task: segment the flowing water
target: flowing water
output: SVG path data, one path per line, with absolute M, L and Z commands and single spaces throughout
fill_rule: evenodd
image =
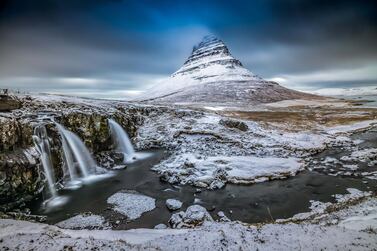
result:
M 79 213 L 90 212 L 104 216 L 117 229 L 126 229 L 146 227 L 151 228 L 160 223 L 167 223 L 172 213 L 166 207 L 165 203 L 166 199 L 173 198 L 179 199 L 184 203 L 181 210 L 185 210 L 190 205 L 197 203 L 207 208 L 215 219 L 217 211 L 222 211 L 233 220 L 239 220 L 250 223 L 263 222 L 275 219 L 291 217 L 295 214 L 308 211 L 311 199 L 326 202 L 335 202 L 333 194 L 347 194 L 346 188 L 355 188 L 365 191 L 377 191 L 377 181 L 358 177 L 332 176 L 322 172 L 310 171 L 303 171 L 296 176 L 283 180 L 279 180 L 249 185 L 237 185 L 227 184 L 225 188 L 213 191 L 207 190 L 197 191 L 195 187 L 189 186 L 176 186 L 160 181 L 157 174 L 149 169 L 164 158 L 169 154 L 161 150 L 149 151 L 150 157 L 130 163 L 126 169 L 114 171 L 114 176 L 101 180 L 91 185 L 84 185 L 76 190 L 60 190 L 58 194 L 69 198 L 68 202 L 53 211 L 45 212 L 41 209 L 41 200 L 37 200 L 32 205 L 32 213 L 41 213 L 47 215 L 49 223 L 55 223 L 73 216 Z M 146 213 L 140 218 L 132 222 L 128 222 L 123 216 L 111 210 L 111 206 L 106 203 L 107 198 L 122 189 L 135 190 L 156 199 L 156 209 Z M 366 139 L 359 147 L 377 147 L 377 130 L 364 133 L 359 133 L 353 137 Z M 318 155 L 314 159 L 322 159 L 324 155 L 329 156 L 340 156 L 339 154 L 350 154 L 340 148 L 334 148 Z M 120 224 L 115 224 L 118 220 Z
M 118 123 L 111 119 L 108 120 L 110 126 L 112 138 L 117 150 L 122 153 L 124 154 L 124 156 L 125 160 L 129 160 L 133 158 L 135 155 L 135 151 L 130 139 L 127 133 Z
M 78 166 L 82 176 L 87 179 L 91 174 L 95 174 L 98 166 L 91 155 L 87 148 L 77 135 L 71 132 L 66 129 L 61 125 L 57 123 L 57 126 L 62 137 L 63 148 L 65 164 L 66 164 L 70 174 L 71 180 L 76 178 L 75 166 L 73 161 L 73 157 L 78 163 Z
M 51 151 L 49 141 L 46 130 L 45 125 L 41 124 L 34 129 L 33 141 L 37 150 L 40 155 L 40 158 L 44 172 L 44 175 L 46 178 L 50 195 L 53 199 L 57 194 L 55 186 L 55 180 L 52 163 L 51 158 Z

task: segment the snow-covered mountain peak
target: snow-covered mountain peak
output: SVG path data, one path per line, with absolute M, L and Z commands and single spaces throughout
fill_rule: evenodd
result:
M 234 58 L 230 53 L 229 50 L 223 41 L 212 35 L 204 37 L 198 44 L 193 47 L 193 51 L 184 64 L 179 70 L 171 76 L 174 77 L 181 75 L 189 74 L 193 74 L 192 76 L 197 79 L 201 79 L 213 76 L 209 70 L 216 70 L 216 75 L 220 75 L 222 76 L 232 74 L 230 75 L 238 74 L 238 72 L 234 72 L 234 68 L 235 69 L 241 70 L 242 75 L 254 78 L 252 73 L 243 68 L 242 64 L 239 60 Z
M 179 103 L 180 102 L 188 103 L 207 102 L 235 102 L 240 103 L 244 102 L 251 103 L 249 102 L 259 103 L 274 100 L 281 100 L 293 97 L 301 97 L 300 93 L 280 87 L 277 83 L 267 81 L 259 77 L 243 67 L 242 63 L 237 59 L 232 56 L 228 48 L 223 41 L 212 35 L 203 38 L 198 44 L 194 46 L 191 54 L 180 69 L 179 69 L 167 79 L 159 83 L 143 95 L 138 97 L 136 100 L 146 101 L 167 102 Z

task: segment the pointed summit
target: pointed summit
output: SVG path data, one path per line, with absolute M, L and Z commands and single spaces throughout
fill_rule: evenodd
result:
M 160 83 L 140 97 L 136 100 L 143 101 L 148 101 L 166 103 L 235 103 L 240 104 L 261 103 L 298 98 L 309 95 L 282 87 L 276 83 L 267 81 L 255 75 L 244 67 L 240 61 L 232 56 L 228 48 L 223 41 L 212 35 L 204 37 L 198 44 L 194 46 L 191 54 L 180 69 L 171 75 L 171 77 Z
M 242 63 L 236 59 L 230 54 L 229 50 L 223 41 L 212 35 L 204 37 L 201 42 L 194 46 L 191 54 L 186 61 L 182 67 L 176 72 L 172 75 L 173 77 L 180 74 L 187 74 L 192 73 L 193 70 L 202 69 L 213 66 L 220 65 L 227 67 L 231 67 L 235 68 L 238 67 L 242 67 Z M 225 73 L 228 71 L 224 68 L 223 73 Z M 252 75 L 249 71 L 248 74 Z

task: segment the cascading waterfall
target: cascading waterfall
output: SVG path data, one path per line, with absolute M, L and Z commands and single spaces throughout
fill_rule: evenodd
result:
M 76 180 L 77 178 L 77 174 L 75 170 L 75 167 L 73 157 L 71 152 L 69 148 L 69 146 L 65 137 L 62 137 L 62 144 L 64 157 L 64 161 L 66 168 L 66 170 L 68 170 L 69 177 L 71 182 Z
M 40 155 L 40 157 L 44 171 L 45 176 L 47 180 L 48 188 L 52 198 L 56 197 L 57 194 L 55 186 L 55 181 L 53 168 L 51 158 L 51 151 L 46 129 L 44 124 L 42 124 L 35 127 L 34 132 L 33 139 L 36 149 Z
M 67 130 L 60 124 L 56 123 L 60 133 L 62 137 L 63 149 L 65 162 L 69 171 L 72 180 L 74 180 L 76 177 L 75 167 L 74 160 L 76 160 L 78 165 L 77 165 L 83 177 L 86 178 L 91 175 L 96 173 L 97 165 L 86 146 L 85 145 L 76 134 Z
M 61 135 L 62 141 L 64 167 L 63 165 L 64 176 L 69 178 L 64 184 L 64 188 L 74 189 L 79 188 L 83 182 L 86 184 L 114 175 L 112 172 L 106 172 L 103 168 L 99 167 L 93 158 L 88 149 L 76 134 L 67 130 L 61 125 L 55 122 Z M 48 210 L 52 210 L 66 203 L 70 198 L 66 196 L 58 196 L 58 195 L 55 185 L 54 171 L 51 159 L 51 152 L 45 124 L 42 123 L 34 128 L 34 132 L 33 139 L 36 149 L 39 153 L 47 183 L 49 192 L 51 197 L 44 201 L 45 209 Z M 54 119 L 53 118 L 49 118 L 50 121 Z M 97 172 L 101 172 L 98 175 Z
M 136 156 L 135 155 L 135 151 L 128 135 L 126 132 L 118 123 L 111 119 L 108 120 L 110 127 L 111 131 L 111 135 L 118 151 L 122 152 L 125 156 L 125 159 L 131 159 Z

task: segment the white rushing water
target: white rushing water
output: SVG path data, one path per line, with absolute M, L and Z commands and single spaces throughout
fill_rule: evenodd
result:
M 53 168 L 51 158 L 51 154 L 49 141 L 48 139 L 46 130 L 45 125 L 41 124 L 34 129 L 33 141 L 37 150 L 40 155 L 40 160 L 41 158 L 42 165 L 47 182 L 49 191 L 51 195 L 52 198 L 56 197 L 57 194 L 55 186 L 55 180 Z
M 135 155 L 135 151 L 133 146 L 127 133 L 126 132 L 118 123 L 111 119 L 108 120 L 110 126 L 112 138 L 118 151 L 124 154 L 125 160 L 129 160 L 133 158 Z
M 63 149 L 65 162 L 69 171 L 71 177 L 71 181 L 76 178 L 76 174 L 74 160 L 77 160 L 77 165 L 80 171 L 82 176 L 85 178 L 89 177 L 89 175 L 96 173 L 97 165 L 86 146 L 85 145 L 76 134 L 67 130 L 60 124 L 56 123 L 62 138 Z

